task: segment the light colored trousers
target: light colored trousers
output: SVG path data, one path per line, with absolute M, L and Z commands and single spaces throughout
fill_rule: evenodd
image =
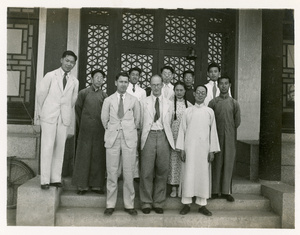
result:
M 41 173 L 41 184 L 47 184 L 57 182 L 61 182 L 61 177 L 63 161 L 64 155 L 65 145 L 67 134 L 67 127 L 62 122 L 61 116 L 59 116 L 57 123 L 48 123 L 41 121 L 41 131 L 42 129 L 41 138 L 41 161 L 40 165 Z
M 106 158 L 107 180 L 107 195 L 106 208 L 115 208 L 117 200 L 118 186 L 118 172 L 120 161 L 122 162 L 123 178 L 123 195 L 124 207 L 127 209 L 134 209 L 134 203 L 135 193 L 133 179 L 134 166 L 136 155 L 136 148 L 129 148 L 126 144 L 122 130 L 120 130 L 114 144 L 111 148 L 106 148 Z

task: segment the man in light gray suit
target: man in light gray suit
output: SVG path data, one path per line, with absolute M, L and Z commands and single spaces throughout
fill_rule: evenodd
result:
M 61 176 L 65 144 L 67 133 L 67 127 L 71 124 L 72 108 L 74 107 L 78 93 L 78 81 L 70 72 L 76 64 L 77 56 L 71 51 L 65 51 L 62 56 L 61 61 L 61 67 L 46 74 L 44 78 L 40 82 L 37 92 L 37 100 L 39 112 L 39 117 L 42 131 L 41 138 L 41 189 L 49 189 L 50 186 L 62 187 L 61 180 Z
M 171 101 L 162 95 L 162 90 L 163 84 L 162 79 L 159 75 L 155 75 L 151 78 L 150 85 L 151 83 L 152 94 L 141 101 L 141 124 L 142 128 L 141 141 L 141 151 L 142 149 L 141 160 L 140 187 L 140 197 L 142 210 L 144 214 L 149 214 L 152 207 L 156 213 L 161 214 L 163 213 L 163 205 L 166 198 L 166 187 L 169 168 L 170 147 L 175 148 L 171 127 L 171 123 L 173 112 L 173 106 Z
M 118 168 L 121 160 L 123 171 L 123 196 L 125 211 L 131 215 L 137 215 L 137 212 L 134 208 L 134 202 L 135 194 L 133 177 L 134 179 L 134 169 L 136 157 L 137 137 L 137 128 L 139 127 L 140 117 L 140 106 L 137 98 L 126 92 L 128 86 L 129 78 L 127 73 L 124 72 L 117 74 L 115 84 L 117 88 L 116 92 L 104 100 L 101 115 L 101 119 L 105 130 L 105 134 L 104 138 L 106 150 L 107 187 L 107 194 L 106 209 L 104 214 L 109 216 L 113 214 L 117 199 L 118 183 Z

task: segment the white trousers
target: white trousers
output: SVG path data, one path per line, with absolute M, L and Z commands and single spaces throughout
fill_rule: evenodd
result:
M 63 161 L 67 131 L 67 127 L 62 122 L 61 116 L 59 116 L 57 123 L 48 123 L 41 121 L 41 128 L 42 132 L 41 137 L 41 160 L 40 164 L 41 174 L 41 184 L 47 184 L 57 182 L 61 182 L 61 177 Z
M 134 202 L 135 194 L 133 178 L 135 158 L 136 152 L 136 148 L 129 148 L 126 144 L 122 130 L 120 130 L 116 140 L 114 144 L 111 148 L 106 148 L 106 158 L 107 180 L 107 195 L 106 208 L 115 208 L 117 200 L 118 186 L 118 177 L 119 175 L 118 170 L 121 161 L 123 173 L 123 195 L 124 207 L 127 209 L 134 209 Z
M 203 206 L 207 205 L 207 200 L 206 198 L 196 197 L 196 199 L 195 203 L 198 205 Z M 184 204 L 191 204 L 192 202 L 192 197 L 182 197 L 181 202 Z

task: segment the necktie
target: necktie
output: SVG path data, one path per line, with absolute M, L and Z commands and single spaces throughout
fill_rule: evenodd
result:
M 217 97 L 216 96 L 217 89 L 216 86 L 216 82 L 214 82 L 213 91 L 213 98 Z
M 133 84 L 133 86 L 132 91 L 135 92 L 135 84 Z
M 120 100 L 118 110 L 118 116 L 120 120 L 124 115 L 123 101 L 123 97 L 122 99 L 123 95 L 121 93 L 120 96 Z
M 63 82 L 63 88 L 64 90 L 67 82 L 66 76 L 67 78 L 67 73 L 64 73 Z
M 154 122 L 156 122 L 160 117 L 159 103 L 159 99 L 157 96 L 155 104 L 155 108 L 156 114 L 155 112 Z

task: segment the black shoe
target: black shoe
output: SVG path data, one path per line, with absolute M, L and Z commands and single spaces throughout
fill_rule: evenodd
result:
M 164 212 L 162 208 L 156 207 L 152 209 L 158 214 L 163 214 Z
M 151 208 L 143 208 L 142 211 L 144 214 L 149 214 L 151 212 Z
M 218 199 L 219 197 L 219 195 L 217 194 L 211 194 L 211 199 Z
M 49 188 L 49 184 L 43 184 L 42 186 L 41 184 L 41 189 L 46 190 L 50 189 Z
M 124 211 L 133 216 L 134 216 L 138 214 L 136 210 L 134 209 L 126 209 L 125 207 Z
M 229 194 L 222 194 L 222 198 L 224 198 L 228 201 L 230 202 L 234 202 L 236 200 Z
M 92 189 L 91 191 L 98 194 L 104 194 L 104 190 L 103 189 L 97 190 L 99 189 Z
M 203 206 L 199 208 L 198 211 L 198 212 L 203 214 L 207 216 L 212 216 L 212 213 L 204 206 Z
M 60 182 L 53 182 L 55 183 L 50 183 L 50 186 L 54 186 L 58 188 L 58 187 L 62 187 L 62 183 Z
M 138 183 L 140 182 L 140 178 L 134 178 L 134 180 L 137 184 Z
M 111 216 L 113 214 L 114 210 L 114 208 L 106 208 L 104 212 L 104 215 L 109 216 Z
M 87 190 L 78 190 L 77 193 L 79 195 L 83 195 L 87 193 Z
M 180 213 L 181 215 L 185 215 L 190 212 L 190 206 L 188 205 L 183 205 L 185 206 L 181 209 Z

